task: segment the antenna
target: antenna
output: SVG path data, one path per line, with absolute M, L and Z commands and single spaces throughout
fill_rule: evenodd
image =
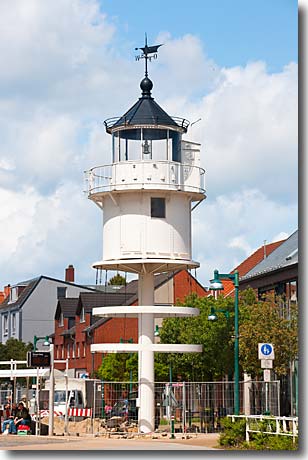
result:
M 157 55 L 158 49 L 163 44 L 158 45 L 148 46 L 147 41 L 147 35 L 145 32 L 145 46 L 140 48 L 136 48 L 135 47 L 135 51 L 140 49 L 143 53 L 135 57 L 136 61 L 138 61 L 141 59 L 145 59 L 145 77 L 149 76 L 148 75 L 148 60 L 151 62 L 152 59 L 157 59 Z

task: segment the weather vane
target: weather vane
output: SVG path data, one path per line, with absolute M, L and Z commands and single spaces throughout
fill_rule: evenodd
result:
M 145 77 L 149 76 L 148 75 L 148 70 L 147 63 L 148 65 L 148 60 L 150 61 L 153 59 L 157 59 L 157 54 L 158 48 L 163 44 L 151 46 L 148 46 L 147 41 L 147 34 L 145 34 L 145 46 L 140 48 L 135 48 L 135 50 L 141 49 L 143 53 L 135 57 L 136 61 L 138 61 L 141 59 L 145 59 Z

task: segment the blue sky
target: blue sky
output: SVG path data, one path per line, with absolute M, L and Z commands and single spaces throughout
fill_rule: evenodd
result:
M 206 54 L 220 66 L 228 66 L 245 65 L 248 61 L 265 60 L 271 72 L 280 71 L 287 62 L 297 61 L 297 2 L 293 0 L 195 0 L 188 1 L 170 0 L 157 0 L 145 3 L 135 0 L 100 0 L 101 8 L 114 20 L 118 30 L 116 41 L 123 42 L 131 41 L 134 46 L 142 46 L 144 33 L 147 32 L 152 41 L 161 31 L 170 31 L 175 38 L 187 33 L 193 33 L 202 40 Z
M 105 133 L 101 120 L 125 113 L 140 96 L 139 84 L 143 74 L 143 63 L 135 61 L 135 48 L 144 45 L 144 32 L 148 34 L 150 44 L 164 43 L 159 52 L 159 59 L 150 63 L 150 76 L 154 82 L 153 97 L 171 115 L 200 121 L 188 130 L 186 139 L 201 143 L 201 162 L 206 171 L 207 198 L 193 213 L 193 259 L 199 261 L 198 279 L 206 286 L 216 267 L 223 272 L 229 272 L 266 241 L 271 242 L 289 236 L 297 227 L 298 198 L 297 193 L 298 173 L 297 169 L 298 129 L 297 2 L 289 0 L 192 0 L 188 2 L 170 0 L 149 2 L 115 0 L 13 0 L 1 0 L 0 7 L 0 287 L 40 275 L 62 278 L 67 264 L 76 266 L 76 282 L 95 283 L 95 275 L 90 264 L 102 258 L 102 216 L 100 210 L 84 196 L 83 170 L 111 162 L 110 136 Z

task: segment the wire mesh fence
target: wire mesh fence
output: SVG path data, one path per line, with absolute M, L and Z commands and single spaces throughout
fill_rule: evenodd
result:
M 221 431 L 221 419 L 234 412 L 234 382 L 164 382 L 155 384 L 155 429 L 168 429 L 174 417 L 176 431 L 204 433 Z M 117 418 L 121 421 L 138 426 L 138 384 L 125 382 L 120 383 L 109 382 L 103 384 L 103 416 L 106 420 L 107 426 L 114 427 Z M 248 381 L 240 383 L 240 389 L 241 413 L 252 414 L 269 414 L 278 416 L 280 404 L 279 399 L 279 381 L 263 382 Z
M 78 386 L 69 386 L 66 390 L 56 386 L 55 392 L 54 415 L 54 432 L 58 434 L 67 434 L 138 433 L 138 409 L 139 403 L 137 382 L 103 382 L 96 379 Z M 221 431 L 221 419 L 234 413 L 234 382 L 230 381 L 221 382 L 155 382 L 155 430 L 162 431 L 171 431 L 171 420 L 173 420 L 175 432 L 192 433 L 211 433 Z M 260 381 L 246 381 L 240 383 L 240 413 L 248 415 L 265 415 L 280 416 L 280 394 L 279 381 L 266 382 Z M 29 404 L 30 412 L 37 426 L 35 432 L 41 434 L 47 434 L 49 419 L 49 389 L 40 389 L 38 395 L 32 390 Z M 0 393 L 0 400 L 6 400 L 8 395 L 7 391 Z M 16 396 L 18 400 L 25 391 L 22 387 Z M 39 408 L 31 403 L 37 404 L 39 400 Z

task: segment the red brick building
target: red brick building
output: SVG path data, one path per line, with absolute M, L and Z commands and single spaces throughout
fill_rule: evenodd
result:
M 54 337 L 55 359 L 69 359 L 69 368 L 73 369 L 76 377 L 85 374 L 92 375 L 102 363 L 102 353 L 91 353 L 90 346 L 95 343 L 114 343 L 131 340 L 136 343 L 138 339 L 138 320 L 134 318 L 100 318 L 93 316 L 92 311 L 94 307 L 125 305 L 138 305 L 138 282 L 136 279 L 120 289 L 108 286 L 105 292 L 80 293 L 79 298 L 61 298 L 58 302 L 55 317 L 55 330 Z M 183 301 L 186 296 L 192 293 L 202 296 L 209 295 L 203 287 L 188 271 L 184 270 L 173 273 L 155 275 L 155 304 L 177 304 Z M 56 363 L 55 367 L 60 370 L 64 370 L 66 364 Z

